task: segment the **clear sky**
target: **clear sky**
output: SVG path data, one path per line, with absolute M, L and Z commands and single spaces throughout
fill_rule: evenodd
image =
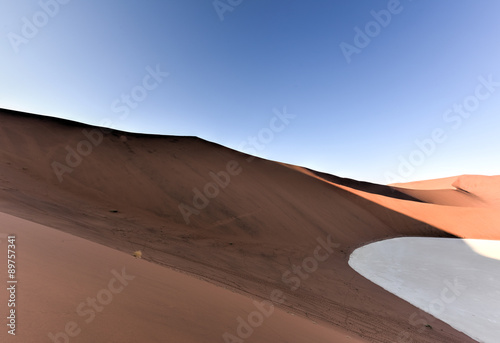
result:
M 0 15 L 0 107 L 60 117 L 97 125 L 107 119 L 108 126 L 127 131 L 176 135 L 193 135 L 267 158 L 308 167 L 341 176 L 381 183 L 416 180 L 464 174 L 500 174 L 500 2 L 496 0 L 403 0 L 399 1 L 337 0 L 155 0 L 144 1 L 106 0 L 4 1 Z

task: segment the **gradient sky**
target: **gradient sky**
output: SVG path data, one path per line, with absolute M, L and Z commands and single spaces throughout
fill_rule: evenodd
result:
M 241 144 L 259 136 L 257 155 L 274 160 L 301 165 L 341 176 L 380 183 L 417 180 L 465 174 L 500 174 L 500 2 L 496 0 L 403 0 L 399 1 L 303 0 L 220 0 L 217 11 L 212 0 L 101 1 L 93 0 L 44 0 L 40 1 L 11 1 L 2 3 L 0 53 L 0 107 L 60 117 L 97 125 L 107 118 L 111 127 L 127 131 L 176 135 L 194 135 L 232 148 L 255 152 Z M 271 119 L 284 109 L 295 117 L 270 138 Z M 157 85 L 150 77 L 144 94 L 143 82 L 149 68 L 168 73 Z M 128 106 L 129 113 L 125 116 L 123 95 L 131 95 L 135 89 L 135 98 L 145 98 Z M 351 55 L 343 53 L 341 43 L 350 47 Z

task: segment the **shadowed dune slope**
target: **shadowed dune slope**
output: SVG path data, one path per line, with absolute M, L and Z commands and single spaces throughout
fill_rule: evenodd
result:
M 350 184 L 307 169 L 255 158 L 194 137 L 153 136 L 113 131 L 103 134 L 100 129 L 82 124 L 46 117 L 2 111 L 0 117 L 0 211 L 54 228 L 128 253 L 141 248 L 145 260 L 174 268 L 248 296 L 267 300 L 272 290 L 280 288 L 287 296 L 281 308 L 332 327 L 342 327 L 357 337 L 373 342 L 397 341 L 405 333 L 422 342 L 474 342 L 437 319 L 432 325 L 433 330 L 426 330 L 409 320 L 419 310 L 358 275 L 347 263 L 351 251 L 369 242 L 400 236 L 498 238 L 498 214 L 490 208 L 442 206 L 398 187 L 393 197 L 386 192 L 391 187 L 374 185 L 365 190 L 366 184 L 354 181 Z M 319 239 L 338 243 L 324 262 L 320 262 L 313 272 L 291 279 L 290 272 L 314 254 Z M 61 182 L 54 170 L 54 165 L 67 167 Z M 188 216 L 181 213 L 180 205 L 194 213 Z M 463 201 L 451 193 L 452 203 Z M 79 150 L 86 156 L 75 157 L 73 151 Z M 212 198 L 199 195 L 207 192 Z M 473 231 L 466 225 L 475 224 Z

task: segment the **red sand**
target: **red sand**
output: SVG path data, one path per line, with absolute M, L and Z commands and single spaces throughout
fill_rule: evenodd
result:
M 17 236 L 18 298 L 16 305 L 18 320 L 15 337 L 6 335 L 5 328 L 1 331 L 2 342 L 50 342 L 49 334 L 54 334 L 62 343 L 64 335 L 72 342 L 222 342 L 222 334 L 227 331 L 235 334 L 238 326 L 236 319 L 256 309 L 250 298 L 181 273 L 162 267 L 95 243 L 37 224 L 1 213 L 0 220 L 3 229 Z M 264 321 L 262 326 L 255 328 L 251 336 L 252 341 L 323 342 L 329 341 L 344 342 L 363 342 L 350 337 L 346 331 L 288 314 L 284 310 L 276 309 Z M 2 291 L 1 304 L 7 304 L 6 294 Z M 88 297 L 96 299 L 96 307 L 87 301 Z M 5 259 L 1 259 L 0 268 L 6 270 Z M 67 332 L 77 336 L 71 337 L 65 332 L 67 325 L 71 329 Z M 263 310 L 270 311 L 270 307 L 266 305 Z
M 444 182 L 430 190 L 374 185 L 318 174 L 306 169 L 255 158 L 249 163 L 246 155 L 194 137 L 147 136 L 113 131 L 103 136 L 102 142 L 92 147 L 92 152 L 59 181 L 51 166 L 54 161 L 63 163 L 68 153 L 65 147 L 76 149 L 86 137 L 81 130 L 99 130 L 82 124 L 50 118 L 3 111 L 0 116 L 0 211 L 65 232 L 73 236 L 3 215 L 0 222 L 18 235 L 20 260 L 19 273 L 24 272 L 24 298 L 19 295 L 19 333 L 37 341 L 75 316 L 75 307 L 88 296 L 94 296 L 110 279 L 110 269 L 125 265 L 139 275 L 109 306 L 72 341 L 162 342 L 167 339 L 177 342 L 221 342 L 225 330 L 236 329 L 238 316 L 245 316 L 252 307 L 252 299 L 266 300 L 275 288 L 285 293 L 286 301 L 244 342 L 398 342 L 398 337 L 409 336 L 416 342 L 470 342 L 474 341 L 441 321 L 434 321 L 431 329 L 416 325 L 410 318 L 419 310 L 360 276 L 346 264 L 351 251 L 369 242 L 400 236 L 451 237 L 499 239 L 498 182 L 484 181 L 479 175 L 460 181 L 466 192 Z M 202 190 L 213 179 L 209 174 L 227 170 L 229 161 L 236 161 L 241 170 L 199 213 L 191 215 L 188 226 L 178 208 L 181 203 L 193 207 L 194 188 Z M 314 255 L 319 240 L 329 237 L 338 245 L 318 269 L 306 275 L 296 290 L 282 280 L 283 274 Z M 136 260 L 129 256 L 134 250 L 143 250 L 143 260 Z

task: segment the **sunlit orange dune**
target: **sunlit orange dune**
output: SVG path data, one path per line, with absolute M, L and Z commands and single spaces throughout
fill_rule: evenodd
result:
M 498 239 L 499 216 L 493 206 L 465 207 L 439 205 L 438 201 L 458 204 L 465 200 L 463 192 L 449 193 L 434 202 L 392 187 L 349 180 L 250 156 L 198 138 L 137 134 L 117 131 L 103 132 L 98 128 L 69 121 L 9 111 L 0 111 L 0 211 L 36 223 L 71 234 L 80 243 L 79 250 L 63 249 L 65 243 L 58 239 L 48 252 L 68 263 L 58 265 L 58 272 L 77 277 L 86 264 L 75 257 L 86 252 L 90 258 L 84 275 L 99 284 L 109 276 L 108 263 L 104 274 L 90 267 L 92 259 L 101 260 L 93 254 L 95 243 L 108 247 L 105 254 L 117 255 L 117 261 L 130 261 L 131 265 L 155 269 L 146 277 L 160 290 L 171 288 L 161 275 L 170 280 L 182 278 L 173 289 L 175 297 L 163 292 L 157 301 L 161 305 L 162 316 L 150 297 L 151 307 L 139 307 L 151 324 L 151 335 L 175 334 L 178 342 L 205 342 L 204 336 L 214 337 L 219 328 L 235 328 L 237 316 L 246 316 L 253 299 L 260 301 L 268 300 L 273 290 L 280 290 L 286 296 L 269 325 L 244 342 L 267 342 L 306 341 L 331 342 L 346 335 L 347 341 L 380 342 L 395 342 L 404 334 L 419 342 L 475 342 L 437 319 L 429 330 L 410 319 L 420 310 L 358 275 L 346 262 L 353 250 L 370 242 L 400 236 L 489 238 Z M 43 299 L 33 300 L 31 311 L 44 311 L 47 321 L 60 320 L 62 308 L 72 311 L 83 293 L 88 296 L 97 291 L 94 286 L 77 294 L 70 277 L 60 279 L 58 307 L 37 308 Z M 112 334 L 127 316 L 126 311 L 117 311 L 100 323 L 98 317 L 88 328 L 88 335 Z M 199 309 L 189 304 L 189 297 L 195 297 L 186 284 L 206 290 L 205 305 Z M 28 289 L 35 289 L 34 283 L 51 267 L 44 264 L 26 280 Z M 19 242 L 31 240 L 30 232 L 19 227 Z M 317 251 L 320 240 L 332 250 L 326 254 Z M 18 329 L 46 335 L 33 325 L 27 327 Z M 130 255 L 140 249 L 143 259 L 135 259 Z M 138 337 L 130 336 L 123 341 L 136 342 Z M 79 159 L 71 152 L 80 149 Z M 314 333 L 308 330 L 314 327 L 322 328 Z M 287 322 L 290 312 L 295 321 Z M 170 269 L 185 273 L 181 277 Z M 208 308 L 220 308 L 218 314 Z
M 395 188 L 405 193 L 416 197 L 421 200 L 432 203 L 465 207 L 496 207 L 500 206 L 500 176 L 463 175 L 457 177 L 416 182 L 391 185 Z
M 498 208 L 500 189 L 500 177 L 478 176 L 464 176 L 426 181 L 385 186 L 359 182 L 354 180 L 344 179 L 334 185 L 395 211 L 401 213 L 461 238 L 488 239 L 500 240 L 500 217 Z M 314 173 L 308 170 L 304 172 L 329 182 L 330 178 L 322 177 L 320 173 Z M 377 188 L 378 192 L 371 191 L 373 187 Z

